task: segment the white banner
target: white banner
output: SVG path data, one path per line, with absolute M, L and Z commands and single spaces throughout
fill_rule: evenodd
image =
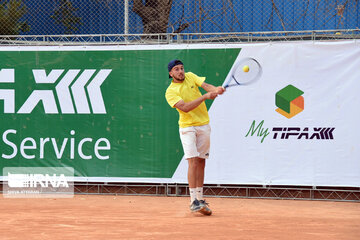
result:
M 210 157 L 207 161 L 205 183 L 212 184 L 246 184 L 279 185 L 336 186 L 360 187 L 360 145 L 358 137 L 360 136 L 359 122 L 360 116 L 360 46 L 356 41 L 308 42 L 274 43 L 242 45 L 237 61 L 249 57 L 256 59 L 262 67 L 262 77 L 251 85 L 228 88 L 225 94 L 216 99 L 209 110 L 212 130 Z M 183 158 L 172 180 L 176 182 L 187 182 L 187 162 Z M 225 81 L 232 77 L 231 72 Z

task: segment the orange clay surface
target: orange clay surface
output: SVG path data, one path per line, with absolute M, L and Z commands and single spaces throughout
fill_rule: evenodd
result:
M 279 200 L 245 199 L 227 198 L 207 198 L 213 211 L 213 216 L 204 216 L 199 213 L 193 214 L 189 212 L 189 198 L 185 197 L 116 196 L 112 195 L 103 196 L 97 195 L 77 195 L 73 198 L 67 199 L 12 199 L 0 197 L 0 239 L 109 239 L 237 239 L 262 240 L 266 239 L 289 240 L 298 239 L 333 240 L 360 240 L 360 203 L 315 201 Z

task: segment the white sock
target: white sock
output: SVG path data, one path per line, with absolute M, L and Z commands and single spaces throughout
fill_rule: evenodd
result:
M 196 190 L 196 198 L 199 200 L 203 200 L 203 187 L 197 187 Z
M 196 188 L 189 188 L 190 193 L 191 203 L 196 199 L 196 192 L 197 194 Z

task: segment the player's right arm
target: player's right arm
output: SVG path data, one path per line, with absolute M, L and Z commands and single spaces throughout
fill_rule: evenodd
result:
M 184 112 L 188 112 L 194 109 L 200 105 L 201 103 L 207 99 L 214 99 L 219 95 L 215 92 L 209 92 L 190 102 L 185 102 L 182 100 L 179 101 L 173 106 Z
M 201 85 L 202 88 L 208 92 L 216 92 L 218 94 L 223 94 L 225 91 L 225 89 L 221 86 L 216 87 L 212 85 L 205 82 L 204 81 Z

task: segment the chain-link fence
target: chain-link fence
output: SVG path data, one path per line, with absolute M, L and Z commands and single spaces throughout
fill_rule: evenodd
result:
M 358 29 L 360 22 L 359 0 L 35 0 L 0 0 L 0 35 L 59 35 L 70 34 L 74 35 L 89 34 L 141 34 L 164 33 L 214 33 L 274 31 L 291 31 L 341 29 Z

